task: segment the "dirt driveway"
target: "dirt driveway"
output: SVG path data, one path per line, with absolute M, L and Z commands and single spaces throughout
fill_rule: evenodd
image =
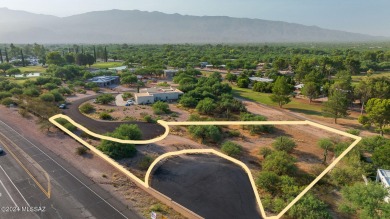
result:
M 88 96 L 84 98 L 76 100 L 69 105 L 67 109 L 63 110 L 63 114 L 68 116 L 78 123 L 82 125 L 88 129 L 96 133 L 103 134 L 114 131 L 118 127 L 122 124 L 135 124 L 139 127 L 143 134 L 142 137 L 144 139 L 152 139 L 161 135 L 166 131 L 161 125 L 137 121 L 123 122 L 98 121 L 87 117 L 82 114 L 78 109 L 81 104 L 89 100 L 96 98 L 97 95 L 91 95 L 93 96 Z

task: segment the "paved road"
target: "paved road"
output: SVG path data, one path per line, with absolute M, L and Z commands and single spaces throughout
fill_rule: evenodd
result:
M 61 158 L 51 152 L 31 139 L 28 140 L 19 134 L 4 122 L 0 121 L 0 132 L 6 136 L 23 150 L 49 174 L 52 187 L 50 199 L 41 191 L 11 155 L 7 150 L 4 156 L 0 156 L 0 180 L 4 183 L 4 187 L 9 191 L 10 196 L 5 196 L 1 190 L 2 186 L 0 182 L 0 191 L 2 194 L 0 204 L 8 205 L 13 203 L 10 197 L 12 196 L 17 205 L 24 206 L 29 205 L 34 207 L 45 206 L 45 212 L 29 213 L 29 217 L 25 217 L 21 212 L 4 214 L 0 211 L 0 218 L 5 218 L 1 215 L 7 215 L 7 218 L 36 218 L 37 215 L 40 218 L 100 218 L 104 219 L 143 218 L 129 209 L 107 192 Z
M 99 121 L 86 117 L 78 109 L 81 104 L 89 100 L 96 98 L 97 95 L 93 95 L 85 98 L 74 101 L 72 104 L 68 106 L 68 109 L 63 110 L 63 113 L 71 118 L 88 129 L 94 132 L 99 134 L 103 134 L 114 131 L 116 128 L 122 124 L 135 124 L 139 127 L 143 134 L 142 137 L 144 139 L 152 139 L 161 135 L 165 132 L 165 128 L 157 124 L 136 121 L 126 122 L 121 122 Z
M 205 218 L 219 219 L 234 218 L 257 219 L 261 217 L 257 207 L 256 199 L 247 174 L 238 166 L 229 161 L 213 155 L 187 155 L 183 156 L 170 158 L 157 168 L 152 177 L 152 187 L 162 193 L 170 197 L 175 201 Z

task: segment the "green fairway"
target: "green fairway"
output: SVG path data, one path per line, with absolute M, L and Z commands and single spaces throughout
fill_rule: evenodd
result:
M 90 67 L 103 69 L 110 68 L 111 68 L 123 66 L 123 63 L 119 62 L 98 62 L 96 63 Z
M 366 74 L 362 74 L 360 75 L 356 75 L 352 76 L 352 83 L 355 85 L 359 83 L 363 78 L 367 76 Z M 371 76 L 369 77 L 389 77 L 390 79 L 390 72 L 377 72 L 375 73 Z
M 235 86 L 233 86 L 233 94 L 237 96 L 245 98 L 259 103 L 275 107 L 278 107 L 278 104 L 271 101 L 269 97 L 271 94 L 257 92 L 253 91 L 250 89 L 243 88 L 239 88 Z M 283 108 L 288 109 L 292 111 L 311 115 L 321 115 L 321 108 L 322 108 L 320 104 L 316 103 L 309 104 L 308 102 L 303 102 L 300 100 L 296 100 L 298 99 L 291 98 L 291 102 L 283 106 Z
M 19 70 L 23 73 L 33 73 L 37 72 L 42 73 L 46 71 L 46 68 L 42 67 L 44 66 L 39 65 L 37 66 L 32 66 L 20 67 Z

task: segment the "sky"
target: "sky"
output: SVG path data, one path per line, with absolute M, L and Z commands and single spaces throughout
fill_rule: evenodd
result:
M 244 18 L 254 18 L 295 23 L 318 26 L 324 28 L 367 34 L 377 36 L 390 36 L 390 0 L 0 0 L 0 7 L 5 7 L 16 10 L 22 10 L 35 13 L 54 15 L 63 17 L 93 11 L 109 10 L 113 9 L 151 11 L 157 11 L 171 14 L 176 13 L 185 15 L 210 16 L 226 16 Z

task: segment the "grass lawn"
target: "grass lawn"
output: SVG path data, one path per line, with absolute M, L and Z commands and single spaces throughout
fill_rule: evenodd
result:
M 356 75 L 352 76 L 352 83 L 354 84 L 358 84 L 360 80 L 361 81 L 365 76 L 366 78 L 366 74 L 359 74 L 361 75 Z M 384 77 L 382 76 L 389 77 L 390 79 L 390 72 L 377 72 L 375 73 L 371 76 L 369 77 Z
M 313 103 L 309 104 L 308 101 L 299 99 L 291 98 L 291 102 L 283 106 L 283 108 L 288 109 L 295 112 L 307 114 L 312 115 L 321 115 L 322 110 L 321 112 L 322 107 L 321 104 L 317 103 Z M 243 88 L 239 88 L 235 86 L 233 86 L 233 94 L 256 102 L 275 107 L 278 107 L 278 104 L 271 101 L 269 97 L 271 94 L 262 93 L 253 91 L 250 89 Z
M 33 78 L 17 78 L 11 79 L 11 82 L 14 82 L 20 85 L 22 85 L 25 81 L 29 80 L 34 81 L 36 80 L 36 77 L 31 77 Z
M 123 66 L 123 63 L 119 62 L 98 62 L 96 63 L 90 67 L 103 69 L 117 67 Z
M 42 73 L 45 72 L 46 72 L 46 68 L 43 67 L 43 66 L 37 65 L 39 66 L 31 66 L 21 67 L 19 68 L 22 73 L 35 72 L 33 73 L 38 72 Z

